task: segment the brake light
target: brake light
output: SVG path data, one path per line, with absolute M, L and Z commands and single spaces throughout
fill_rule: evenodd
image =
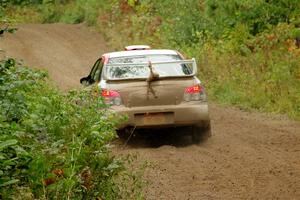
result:
M 188 93 L 199 93 L 204 89 L 199 85 L 193 85 L 195 86 L 187 87 L 185 90 L 185 92 Z
M 119 97 L 120 95 L 118 92 L 111 90 L 102 89 L 101 95 L 104 97 Z
M 119 93 L 113 90 L 102 89 L 101 94 L 101 95 L 104 99 L 105 103 L 111 105 L 121 105 L 122 103 L 121 97 Z
M 191 101 L 206 101 L 206 97 L 203 86 L 202 86 L 198 84 L 190 87 L 187 87 L 184 92 L 184 96 L 183 97 L 184 101 L 188 102 Z

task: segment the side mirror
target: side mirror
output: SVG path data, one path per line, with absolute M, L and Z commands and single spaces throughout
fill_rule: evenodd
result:
M 80 79 L 80 82 L 83 86 L 87 86 L 91 84 L 91 80 L 89 76 L 88 77 L 84 77 Z

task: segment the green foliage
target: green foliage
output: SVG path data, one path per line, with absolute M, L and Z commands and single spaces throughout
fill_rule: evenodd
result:
M 248 27 L 251 34 L 255 35 L 259 33 L 268 28 L 269 25 L 276 25 L 282 22 L 288 22 L 293 21 L 295 17 L 299 16 L 300 6 L 298 0 L 271 0 L 267 1 L 259 0 L 233 0 L 225 1 L 207 0 L 207 15 L 216 22 L 217 27 L 221 27 L 221 30 L 229 27 L 233 27 L 241 23 L 247 24 Z
M 68 2 L 70 1 L 56 0 L 45 0 L 39 4 L 37 7 L 40 13 L 41 11 L 42 22 L 47 23 L 57 22 L 59 21 L 67 23 L 73 23 L 71 24 L 86 22 L 90 25 L 94 25 L 97 23 L 97 19 L 101 10 L 105 7 L 106 2 L 95 0 L 79 0 Z M 65 3 L 69 3 L 67 7 L 63 5 L 67 4 Z
M 119 119 L 107 110 L 97 92 L 97 87 L 78 91 L 71 91 L 67 94 L 63 94 L 52 87 L 46 79 L 47 73 L 38 71 L 22 66 L 13 59 L 8 59 L 0 62 L 0 192 L 0 199 L 18 198 L 41 199 L 94 199 L 98 198 L 105 199 L 116 199 L 125 198 L 129 191 L 134 192 L 133 199 L 141 196 L 139 181 L 127 186 L 134 176 L 124 169 L 124 160 L 110 156 L 108 142 L 115 138 L 115 126 Z
M 300 115 L 300 99 L 299 64 L 300 60 L 299 57 L 300 49 L 296 47 L 294 38 L 289 35 L 295 29 L 292 25 L 278 24 L 274 29 L 262 32 L 254 38 L 246 40 L 241 44 L 238 45 L 231 42 L 219 42 L 205 47 L 204 52 L 208 52 L 212 51 L 208 57 L 202 57 L 205 74 L 203 74 L 212 93 L 211 97 L 225 104 L 233 104 L 243 108 L 253 108 L 265 111 L 277 113 L 287 113 L 291 118 L 299 119 Z M 212 74 L 222 74 L 222 76 L 216 77 Z M 241 45 L 247 50 L 241 51 Z
M 186 55 L 195 57 L 199 62 L 200 77 L 208 88 L 210 98 L 225 104 L 232 104 L 245 109 L 255 108 L 263 111 L 287 114 L 294 119 L 300 119 L 300 88 L 299 84 L 300 72 L 299 62 L 300 34 L 300 5 L 298 0 L 229 0 L 225 1 L 211 0 L 167 0 L 163 1 L 155 0 L 127 0 L 99 1 L 91 0 L 85 1 L 79 0 L 67 1 L 63 6 L 54 1 L 49 5 L 56 14 L 50 15 L 42 10 L 41 15 L 47 18 L 46 22 L 61 21 L 69 23 L 87 22 L 91 25 L 95 25 L 106 37 L 114 49 L 123 49 L 124 45 L 144 43 L 159 48 L 174 48 L 180 50 Z
M 99 15 L 99 10 L 103 4 L 101 1 L 93 0 L 87 0 L 89 1 L 83 0 L 78 0 L 68 9 L 67 9 L 63 16 L 62 15 L 61 21 L 68 23 L 80 23 L 84 21 L 85 21 L 90 25 L 94 25 L 97 23 L 97 19 Z
M 195 57 L 199 62 L 200 77 L 208 88 L 209 96 L 220 103 L 235 105 L 244 109 L 254 108 L 263 111 L 286 114 L 295 119 L 300 119 L 300 85 L 299 81 L 300 69 L 299 46 L 300 48 L 299 25 L 296 19 L 300 16 L 300 4 L 293 0 L 287 1 L 253 1 L 247 0 L 239 1 L 235 0 L 223 1 L 207 0 L 205 1 L 158 1 L 142 1 L 134 7 L 134 11 L 129 14 L 122 12 L 122 7 L 118 7 L 119 17 L 110 16 L 109 21 L 102 21 L 103 24 L 107 24 L 113 29 L 108 29 L 103 32 L 110 39 L 112 46 L 120 48 L 129 43 L 147 43 L 157 47 L 166 47 L 178 49 L 186 55 Z M 116 12 L 113 6 L 109 12 Z M 122 31 L 122 35 L 117 34 Z

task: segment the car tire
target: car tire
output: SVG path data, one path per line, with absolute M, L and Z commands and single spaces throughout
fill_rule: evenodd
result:
M 208 122 L 206 126 L 202 126 L 196 125 L 191 128 L 193 128 L 192 131 L 192 142 L 195 144 L 197 144 L 208 139 L 212 134 L 210 122 Z
M 123 140 L 126 140 L 130 138 L 136 134 L 134 134 L 135 130 L 135 127 L 127 127 L 125 128 L 119 129 L 116 131 L 119 138 Z
M 128 128 L 122 128 L 124 129 L 120 129 L 116 131 L 118 136 L 121 140 L 127 140 L 128 139 L 130 135 L 130 130 L 129 132 Z

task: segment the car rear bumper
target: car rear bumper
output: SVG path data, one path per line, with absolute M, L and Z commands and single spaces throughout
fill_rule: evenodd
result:
M 124 106 L 112 106 L 111 109 L 115 111 L 119 115 L 126 115 L 127 119 L 124 123 L 120 124 L 118 128 L 123 128 L 129 126 L 136 126 L 137 128 L 156 127 L 188 126 L 191 125 L 206 126 L 209 121 L 209 117 L 208 106 L 206 102 L 188 102 L 175 105 L 167 105 L 153 106 L 133 107 L 129 108 Z

